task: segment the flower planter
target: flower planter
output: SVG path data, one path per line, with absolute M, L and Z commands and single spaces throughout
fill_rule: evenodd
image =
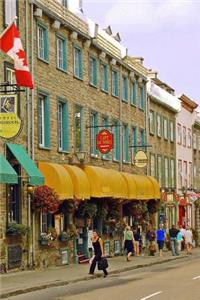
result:
M 60 242 L 67 242 L 68 238 L 64 237 L 65 236 L 60 236 L 59 238 Z
M 47 246 L 48 244 L 48 240 L 39 240 L 40 245 L 43 246 Z

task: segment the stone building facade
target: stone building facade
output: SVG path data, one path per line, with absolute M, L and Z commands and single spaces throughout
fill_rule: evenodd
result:
M 147 89 L 148 97 L 148 137 L 147 144 L 151 147 L 148 147 L 149 159 L 149 163 L 148 174 L 155 177 L 159 181 L 161 189 L 161 201 L 162 205 L 159 213 L 157 222 L 164 223 L 168 229 L 173 224 L 177 224 L 178 205 L 176 199 L 176 195 L 175 191 L 176 187 L 176 139 L 175 132 L 176 116 L 180 108 L 180 103 L 178 98 L 174 94 L 174 90 L 158 78 L 157 73 L 153 71 L 149 71 L 149 80 Z
M 2 200 L 0 205 L 1 213 L 0 234 L 2 270 L 11 270 L 15 268 L 40 267 L 77 261 L 77 246 L 81 248 L 81 243 L 88 238 L 87 224 L 79 225 L 86 220 L 78 220 L 76 226 L 80 226 L 78 242 L 73 238 L 63 243 L 52 235 L 52 239 L 47 247 L 42 247 L 38 242 L 40 236 L 49 226 L 54 230 L 62 231 L 65 223 L 72 225 L 73 216 L 69 204 L 75 200 L 79 202 L 91 197 L 88 192 L 73 190 L 72 183 L 82 176 L 84 182 L 89 186 L 87 175 L 94 170 L 100 170 L 107 176 L 106 169 L 114 177 L 120 177 L 121 191 L 113 197 L 127 200 L 128 188 L 127 193 L 123 191 L 123 187 L 131 183 L 131 173 L 138 173 L 147 181 L 147 189 L 150 183 L 157 188 L 156 198 L 159 199 L 159 187 L 156 181 L 145 176 L 146 169 L 137 169 L 131 162 L 137 148 L 144 148 L 146 141 L 146 126 L 147 98 L 146 94 L 147 72 L 142 63 L 142 59 L 135 58 L 128 56 L 125 48 L 120 44 L 119 35 L 114 38 L 110 29 L 103 30 L 90 21 L 86 20 L 80 9 L 79 4 L 75 9 L 72 4 L 67 7 L 56 1 L 35 0 L 30 2 L 14 1 L 8 7 L 8 1 L 1 2 L 0 13 L 0 32 L 11 22 L 12 17 L 18 15 L 17 23 L 28 60 L 34 83 L 34 89 L 21 93 L 18 97 L 18 114 L 22 121 L 21 129 L 18 135 L 9 140 L 12 148 L 21 145 L 29 158 L 38 165 L 37 173 L 44 176 L 45 184 L 54 188 L 60 198 L 68 207 L 67 215 L 63 217 L 63 206 L 57 215 L 53 217 L 43 212 L 31 210 L 31 204 L 34 199 L 34 190 L 30 181 L 31 176 L 27 170 L 27 165 L 20 165 L 19 157 L 12 158 L 14 162 L 18 161 L 21 179 L 14 187 L 21 190 L 15 203 L 11 205 L 10 196 L 13 186 L 8 184 L 1 185 Z M 113 133 L 114 139 L 114 148 L 109 154 L 103 155 L 96 149 L 96 134 L 103 128 L 109 129 Z M 0 56 L 1 82 L 14 80 L 12 63 L 5 54 Z M 27 225 L 30 229 L 29 234 L 17 236 L 6 236 L 6 229 L 11 221 Z M 0 150 L 12 166 L 8 140 L 1 138 Z M 8 206 L 17 210 L 18 218 L 9 212 Z M 133 200 L 144 196 L 143 192 L 139 191 Z M 88 154 L 82 161 L 77 158 L 79 154 Z M 64 178 L 67 180 L 63 188 L 60 184 Z M 124 172 L 125 180 L 119 172 L 113 173 L 115 171 Z M 148 195 L 145 199 L 152 199 L 153 195 Z M 102 167 L 102 169 L 93 169 L 89 167 Z M 94 190 L 93 198 L 97 197 Z M 112 196 L 105 193 L 107 198 Z M 117 183 L 114 188 L 118 190 Z

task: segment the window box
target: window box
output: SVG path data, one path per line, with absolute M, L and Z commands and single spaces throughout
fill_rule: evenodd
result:
M 41 246 L 48 246 L 48 240 L 40 239 L 39 242 Z
M 10 236 L 25 235 L 28 233 L 29 229 L 30 228 L 25 225 L 13 222 L 11 223 L 9 223 L 6 230 L 6 235 Z

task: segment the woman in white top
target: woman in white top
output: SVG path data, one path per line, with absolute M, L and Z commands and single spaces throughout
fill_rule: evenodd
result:
M 185 239 L 186 248 L 187 250 L 187 254 L 192 254 L 192 249 L 193 235 L 191 230 L 188 226 L 187 228 L 184 235 Z

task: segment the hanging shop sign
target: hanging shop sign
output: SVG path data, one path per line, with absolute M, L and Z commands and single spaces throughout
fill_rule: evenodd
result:
M 101 153 L 106 154 L 110 152 L 110 151 L 113 147 L 113 134 L 109 131 L 105 129 L 102 129 L 96 136 L 96 147 Z
M 143 168 L 146 167 L 147 163 L 148 165 L 148 158 L 145 152 L 141 150 L 139 150 L 136 154 L 133 160 L 133 164 L 137 167 L 139 168 Z
M 0 136 L 4 138 L 9 139 L 17 135 L 20 129 L 21 125 L 21 121 L 18 116 L 17 113 L 17 95 L 9 94 L 1 94 L 0 97 Z

